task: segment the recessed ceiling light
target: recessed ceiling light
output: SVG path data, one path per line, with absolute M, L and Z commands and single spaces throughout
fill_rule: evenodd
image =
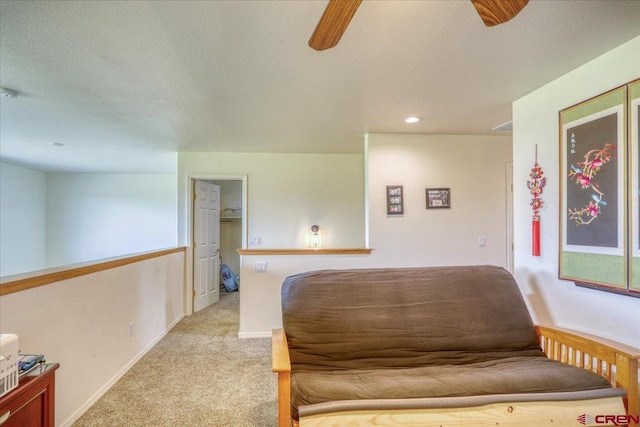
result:
M 50 142 L 50 146 L 51 145 L 55 147 L 62 147 L 66 144 L 63 143 L 57 142 Z
M 414 116 L 410 117 L 409 117 L 404 120 L 405 122 L 410 124 L 412 123 L 416 123 L 422 120 L 422 118 Z
M 12 89 L 1 87 L 0 88 L 0 94 L 2 97 L 11 98 L 16 98 L 18 94 L 18 92 Z

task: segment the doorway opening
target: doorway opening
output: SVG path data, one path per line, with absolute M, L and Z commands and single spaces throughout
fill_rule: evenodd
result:
M 220 268 L 222 264 L 226 265 L 225 271 L 231 270 L 235 276 L 239 276 L 241 267 L 239 255 L 236 250 L 240 248 L 246 249 L 247 235 L 247 174 L 199 174 L 189 176 L 188 183 L 188 194 L 193 196 L 189 198 L 188 209 L 188 227 L 187 234 L 191 243 L 187 251 L 186 270 L 186 279 L 188 295 L 186 313 L 190 314 L 218 301 L 220 295 L 228 290 L 220 280 Z M 214 219 L 203 219 L 202 210 L 197 194 L 200 186 L 218 189 L 218 208 Z M 212 256 L 205 261 L 201 254 L 202 246 L 200 241 L 204 240 L 201 234 L 202 226 L 201 221 L 212 221 L 216 227 L 210 240 L 217 240 L 209 252 L 213 252 Z M 215 295 L 206 297 L 206 302 L 203 303 L 203 290 L 206 286 Z M 208 270 L 213 273 L 206 279 L 207 283 L 202 283 L 202 272 Z
M 213 180 L 212 183 L 220 188 L 220 211 L 219 234 L 220 245 L 219 250 L 220 278 L 220 294 L 231 292 L 239 291 L 240 256 L 236 250 L 242 247 L 242 180 Z

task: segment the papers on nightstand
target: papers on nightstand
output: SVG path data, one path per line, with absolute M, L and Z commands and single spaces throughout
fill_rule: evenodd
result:
M 45 355 L 31 354 L 19 354 L 18 364 L 19 374 L 20 378 L 25 375 L 37 367 L 42 363 L 46 361 Z

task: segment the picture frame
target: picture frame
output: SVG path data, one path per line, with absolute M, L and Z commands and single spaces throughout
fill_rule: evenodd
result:
M 559 278 L 573 281 L 580 285 L 601 286 L 622 290 L 628 289 L 627 271 L 626 218 L 627 207 L 626 180 L 627 169 L 626 165 L 627 139 L 626 125 L 627 87 L 622 86 L 563 110 L 559 113 L 560 151 L 560 207 Z
M 393 185 L 389 186 L 386 186 L 387 215 L 404 215 L 404 205 L 403 186 L 399 185 Z
M 450 188 L 426 188 L 426 209 L 447 209 L 451 208 L 451 193 Z
M 630 175 L 628 189 L 629 210 L 628 217 L 630 222 L 629 226 L 630 240 L 629 244 L 630 248 L 629 273 L 629 289 L 633 292 L 640 292 L 640 78 L 628 84 L 628 117 L 629 155 Z

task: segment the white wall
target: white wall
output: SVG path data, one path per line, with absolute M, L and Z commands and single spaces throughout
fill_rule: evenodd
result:
M 388 266 L 419 266 L 487 264 L 507 267 L 506 238 L 506 164 L 512 160 L 512 144 L 510 136 L 474 136 L 387 134 L 368 134 L 366 159 L 367 165 L 370 246 L 375 249 L 372 257 L 375 263 Z M 403 216 L 386 216 L 386 185 L 403 185 L 405 203 Z M 451 188 L 451 209 L 426 209 L 426 188 Z M 479 247 L 479 236 L 486 236 L 486 247 Z
M 243 338 L 262 337 L 270 337 L 272 329 L 282 327 L 281 306 L 280 292 L 283 281 L 287 276 L 302 272 L 329 268 L 334 269 L 366 268 L 372 266 L 371 256 L 367 255 L 278 255 L 272 256 L 246 255 L 241 257 L 240 323 L 239 328 L 239 337 Z M 264 273 L 255 271 L 255 262 L 268 262 L 268 272 Z
M 505 137 L 397 135 L 371 134 L 368 138 L 364 167 L 357 167 L 367 182 L 360 181 L 354 191 L 368 199 L 371 255 L 278 255 L 274 256 L 252 255 L 242 257 L 241 276 L 240 337 L 269 336 L 271 329 L 281 327 L 280 288 L 285 276 L 305 271 L 328 268 L 350 268 L 484 264 L 506 265 L 506 162 L 511 160 L 511 138 Z M 452 209 L 426 211 L 425 187 L 450 187 L 452 191 Z M 388 217 L 386 213 L 386 185 L 404 185 L 406 200 L 404 217 Z M 341 219 L 343 228 L 363 229 L 363 219 L 358 216 L 344 215 Z M 260 261 L 268 262 L 268 273 L 255 272 L 255 263 Z M 478 248 L 479 235 L 487 236 L 487 248 Z M 279 165 L 274 165 L 274 169 L 264 173 L 277 174 Z M 250 206 L 255 215 L 262 215 L 261 211 Z M 301 240 L 295 247 L 305 247 Z M 340 209 L 342 205 L 333 205 L 333 209 Z
M 0 277 L 45 268 L 46 264 L 45 236 L 46 230 L 45 224 L 46 196 L 46 174 L 38 171 L 5 163 L 0 163 Z
M 312 224 L 318 224 L 325 233 L 325 246 L 335 248 L 364 247 L 364 168 L 362 155 L 300 154 L 274 153 L 198 153 L 180 152 L 178 156 L 178 244 L 187 246 L 187 314 L 191 308 L 192 271 L 191 264 L 192 251 L 188 243 L 190 236 L 191 197 L 189 197 L 190 180 L 195 178 L 211 180 L 221 179 L 220 175 L 227 177 L 247 175 L 247 195 L 246 212 L 249 237 L 260 237 L 262 245 L 249 248 L 307 248 Z M 266 277 L 260 277 L 260 281 L 254 283 L 246 272 L 245 264 L 241 262 L 241 307 L 245 304 L 244 297 L 261 294 L 260 287 Z M 267 300 L 256 306 L 252 305 L 240 310 L 242 315 L 263 317 L 257 313 L 269 309 L 275 304 L 279 304 L 279 291 L 272 289 Z M 260 323 L 259 332 L 269 334 L 273 324 L 279 321 L 271 317 L 269 323 Z M 240 318 L 241 333 L 246 332 L 251 336 L 255 330 L 244 331 L 242 325 L 248 320 Z
M 111 174 L 89 173 L 48 173 L 47 178 L 47 230 L 46 235 L 47 267 L 51 267 L 175 246 L 177 241 L 177 191 L 175 174 Z
M 518 100 L 513 105 L 513 113 L 515 233 L 515 275 L 537 321 L 589 332 L 640 347 L 640 299 L 577 287 L 571 282 L 558 280 L 559 192 L 559 136 L 558 119 L 559 111 L 640 77 L 640 36 Z M 531 252 L 531 220 L 530 195 L 526 186 L 529 172 L 534 162 L 535 144 L 538 144 L 538 161 L 547 176 L 547 183 L 542 196 L 545 204 L 541 213 L 541 257 L 532 257 Z
M 56 426 L 69 426 L 112 385 L 174 325 L 184 316 L 184 251 L 39 287 L 0 297 L 0 323 L 3 333 L 14 333 L 18 335 L 21 352 L 44 354 L 50 362 L 58 362 L 61 366 L 56 373 Z M 129 337 L 129 322 L 134 322 L 134 335 Z
M 362 247 L 364 239 L 363 155 L 249 153 L 194 153 L 180 152 L 178 156 L 179 210 L 178 217 L 180 246 L 188 243 L 188 217 L 187 200 L 188 176 L 212 174 L 248 174 L 248 236 L 261 237 L 261 248 L 298 248 L 308 246 L 307 240 L 312 225 L 317 224 L 325 231 L 329 247 Z

